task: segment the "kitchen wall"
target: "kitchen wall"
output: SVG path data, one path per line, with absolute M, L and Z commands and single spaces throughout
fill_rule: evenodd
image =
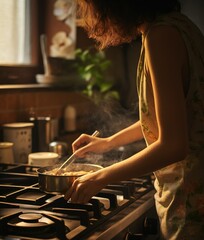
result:
M 182 9 L 183 13 L 185 13 L 190 19 L 194 21 L 203 33 L 204 35 L 204 17 L 203 13 L 204 9 L 204 1 L 202 0 L 198 0 L 194 1 L 190 0 L 181 0 Z
M 90 102 L 84 96 L 79 93 L 72 91 L 68 88 L 64 89 L 56 88 L 46 88 L 34 87 L 12 89 L 12 88 L 5 89 L 0 87 L 0 125 L 10 122 L 21 121 L 25 121 L 28 119 L 30 112 L 34 110 L 35 114 L 40 115 L 48 115 L 53 117 L 62 118 L 64 109 L 67 104 L 73 104 L 77 109 L 78 119 L 82 119 L 89 111 Z M 140 42 L 138 41 L 133 42 L 133 43 L 115 48 L 111 48 L 107 50 L 107 55 L 112 61 L 111 75 L 118 83 L 118 87 L 122 97 L 121 101 L 122 105 L 128 108 L 137 108 L 137 98 L 135 82 L 135 76 L 140 47 Z M 187 14 L 200 28 L 204 33 L 204 19 L 203 15 L 204 3 L 202 0 L 193 1 L 189 0 L 182 1 L 183 12 Z M 77 31 L 77 47 L 87 48 L 86 47 L 95 44 L 90 40 L 88 39 L 86 34 L 80 27 Z M 52 31 L 55 26 L 51 25 L 48 32 Z M 48 19 L 45 20 L 48 27 Z M 1 133 L 0 140 L 2 137 Z
M 65 90 L 55 89 L 43 89 L 36 88 L 32 89 L 22 89 L 8 90 L 0 91 L 0 113 L 1 117 L 0 120 L 0 124 L 7 123 L 11 121 L 24 121 L 28 120 L 29 116 L 33 115 L 40 116 L 50 116 L 56 118 L 61 118 L 64 112 L 66 105 L 73 105 L 76 109 L 78 116 L 83 116 L 86 112 L 91 104 L 89 99 L 83 95 L 79 93 Z
M 114 79 L 116 83 L 118 89 L 121 95 L 125 94 L 126 96 L 126 91 L 123 91 L 128 88 L 128 85 L 126 81 L 126 70 L 124 66 L 126 63 L 126 61 L 124 57 L 126 49 L 126 46 L 121 46 L 119 47 L 109 47 L 111 48 L 105 50 L 108 59 L 112 60 L 112 65 L 109 70 L 108 75 L 108 77 Z M 53 14 L 53 6 L 56 0 L 45 0 L 46 4 L 45 19 L 45 25 L 46 33 L 48 41 L 48 45 L 49 47 L 52 43 L 52 39 L 56 32 L 62 31 L 69 32 L 67 27 L 65 23 L 62 21 L 57 20 L 55 16 Z M 86 49 L 92 47 L 94 47 L 95 43 L 92 39 L 89 39 L 85 31 L 81 27 L 77 27 L 77 35 L 76 48 Z M 124 102 L 122 99 L 122 103 L 125 107 L 126 106 L 128 101 L 124 100 Z
M 87 120 L 89 117 L 90 112 L 93 112 L 93 105 L 91 101 L 86 97 L 80 93 L 75 91 L 71 91 L 66 89 L 42 88 L 16 88 L 14 89 L 0 89 L 0 125 L 5 123 L 16 122 L 27 122 L 30 116 L 38 116 L 42 117 L 49 116 L 53 118 L 57 118 L 59 120 L 60 134 L 67 142 L 71 142 L 75 138 L 75 134 L 79 135 L 82 132 L 87 132 Z M 63 117 L 65 108 L 68 104 L 74 107 L 76 111 L 76 130 L 74 134 L 68 134 L 63 132 L 64 126 Z M 1 127 L 0 130 L 0 141 L 4 140 L 3 139 L 3 132 Z

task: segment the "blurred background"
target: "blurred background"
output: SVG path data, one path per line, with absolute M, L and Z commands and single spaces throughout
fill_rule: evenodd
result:
M 4 140 L 3 132 L 4 124 L 20 122 L 30 122 L 44 126 L 44 134 L 47 125 L 52 126 L 52 130 L 46 144 L 54 140 L 66 141 L 70 146 L 73 139 L 83 132 L 91 133 L 96 128 L 102 131 L 104 136 L 114 132 L 128 125 L 137 119 L 137 96 L 135 82 L 135 77 L 140 48 L 140 39 L 128 44 L 109 48 L 101 55 L 97 55 L 94 50 L 95 42 L 89 39 L 84 31 L 80 26 L 80 20 L 75 15 L 75 7 L 72 0 L 1 0 L 0 11 L 0 27 L 1 31 L 0 44 L 0 141 Z M 200 0 L 193 1 L 189 0 L 181 0 L 182 11 L 197 24 L 201 31 L 204 32 L 204 2 Z M 95 81 L 91 86 L 90 78 Z

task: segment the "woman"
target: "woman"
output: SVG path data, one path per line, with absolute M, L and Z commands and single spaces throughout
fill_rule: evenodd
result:
M 198 28 L 185 16 L 180 13 L 180 3 L 176 0 L 79 0 L 79 14 L 84 21 L 84 26 L 90 37 L 95 39 L 101 49 L 111 46 L 129 42 L 141 35 L 142 39 L 142 46 L 140 58 L 137 70 L 137 86 L 139 101 L 139 111 L 140 117 L 139 121 L 127 128 L 109 137 L 104 138 L 92 137 L 83 133 L 73 144 L 73 151 L 80 157 L 84 156 L 89 152 L 106 152 L 112 149 L 144 138 L 148 147 L 120 162 L 105 168 L 97 172 L 83 176 L 77 179 L 64 197 L 78 203 L 84 203 L 89 201 L 91 197 L 108 184 L 117 181 L 124 180 L 154 172 L 156 178 L 155 183 L 156 192 L 155 197 L 156 208 L 160 221 L 162 239 L 171 240 L 194 240 L 204 239 L 204 176 L 203 172 L 204 166 L 204 39 Z

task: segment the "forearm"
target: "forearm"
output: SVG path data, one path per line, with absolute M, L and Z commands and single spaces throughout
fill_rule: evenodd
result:
M 107 152 L 113 149 L 133 142 L 139 140 L 143 138 L 143 135 L 141 129 L 140 123 L 139 121 L 134 124 L 109 137 L 103 138 L 94 137 L 86 134 L 82 134 L 77 140 L 73 142 L 72 147 L 74 153 L 79 157 L 84 157 L 86 153 L 91 152 L 100 153 Z
M 137 177 L 151 173 L 157 170 L 167 166 L 175 162 L 178 162 L 186 157 L 187 152 L 185 144 L 180 144 L 180 146 L 176 143 L 169 146 L 169 144 L 165 144 L 165 145 L 158 141 L 156 142 L 139 152 L 129 158 L 105 168 L 101 171 L 103 180 L 104 181 L 104 185 L 123 180 L 126 180 L 135 177 Z
M 110 149 L 111 149 L 128 144 L 143 139 L 143 135 L 140 123 L 140 121 L 137 121 L 136 123 L 120 131 L 113 135 L 108 138 L 108 144 Z

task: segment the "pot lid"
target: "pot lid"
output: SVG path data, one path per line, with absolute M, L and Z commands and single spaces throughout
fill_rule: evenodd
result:
M 12 123 L 4 124 L 3 127 L 6 128 L 28 128 L 29 126 L 29 128 L 34 126 L 34 124 L 29 122 L 14 122 L 16 123 Z
M 11 142 L 0 142 L 0 149 L 9 148 L 13 146 L 13 143 Z

